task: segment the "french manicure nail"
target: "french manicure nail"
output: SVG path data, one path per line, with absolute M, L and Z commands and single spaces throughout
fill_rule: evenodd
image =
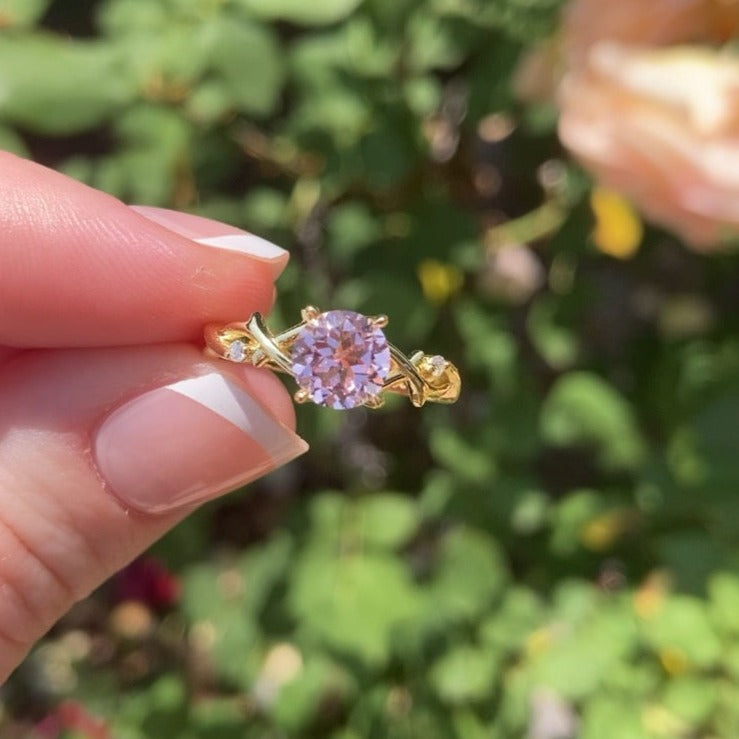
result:
M 289 255 L 286 250 L 260 237 L 246 233 L 241 234 L 233 234 L 204 238 L 194 239 L 197 243 L 247 254 L 257 258 L 271 261 L 284 259 Z
M 274 263 L 281 269 L 287 262 L 289 255 L 288 251 L 263 238 L 224 223 L 212 219 L 167 209 L 148 206 L 129 206 L 138 214 L 180 235 L 206 246 L 249 255 L 254 258 Z
M 143 512 L 162 512 L 210 499 L 241 486 L 304 453 L 309 447 L 302 439 L 272 416 L 261 403 L 234 381 L 216 373 L 209 373 L 152 390 L 128 402 L 111 413 L 100 426 L 93 442 L 93 454 L 98 470 L 112 492 L 126 505 Z

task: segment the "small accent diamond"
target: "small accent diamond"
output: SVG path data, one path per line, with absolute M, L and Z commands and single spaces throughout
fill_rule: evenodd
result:
M 227 356 L 229 360 L 236 362 L 243 362 L 246 358 L 246 350 L 247 346 L 245 341 L 240 340 L 235 340 L 230 345 Z
M 443 374 L 446 367 L 447 362 L 442 356 L 438 355 L 434 355 L 429 358 L 428 361 L 431 371 L 431 375 L 436 379 L 440 378 Z

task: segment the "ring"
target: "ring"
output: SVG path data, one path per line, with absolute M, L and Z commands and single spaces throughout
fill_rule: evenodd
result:
M 452 403 L 457 400 L 462 385 L 457 367 L 439 355 L 428 355 L 418 350 L 408 357 L 386 340 L 383 330 L 389 319 L 383 315 L 370 317 L 347 310 L 322 311 L 310 305 L 301 311 L 302 322 L 278 334 L 271 333 L 260 314 L 255 312 L 248 321 L 221 326 L 214 324 L 205 327 L 205 340 L 209 353 L 230 361 L 268 368 L 291 375 L 299 386 L 293 398 L 300 403 L 309 401 L 336 409 L 348 409 L 361 406 L 376 408 L 383 406 L 385 391 L 407 396 L 417 408 L 428 402 Z

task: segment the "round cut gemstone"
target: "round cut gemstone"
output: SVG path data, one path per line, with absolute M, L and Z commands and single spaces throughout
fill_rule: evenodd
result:
M 376 397 L 381 391 L 391 368 L 390 348 L 383 332 L 370 318 L 351 311 L 336 310 L 323 313 L 306 323 L 293 344 L 291 356 L 293 373 L 299 385 L 315 403 L 337 409 L 347 409 L 359 406 Z

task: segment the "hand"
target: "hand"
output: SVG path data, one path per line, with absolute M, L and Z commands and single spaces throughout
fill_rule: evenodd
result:
M 0 151 L 0 684 L 23 658 L 32 644 L 69 608 L 204 501 L 250 481 L 308 449 L 295 433 L 292 399 L 272 373 L 205 357 L 198 345 L 206 322 L 235 320 L 271 308 L 275 281 L 287 263 L 287 252 L 239 230 L 214 221 L 154 208 L 130 208 L 113 198 L 42 167 Z

